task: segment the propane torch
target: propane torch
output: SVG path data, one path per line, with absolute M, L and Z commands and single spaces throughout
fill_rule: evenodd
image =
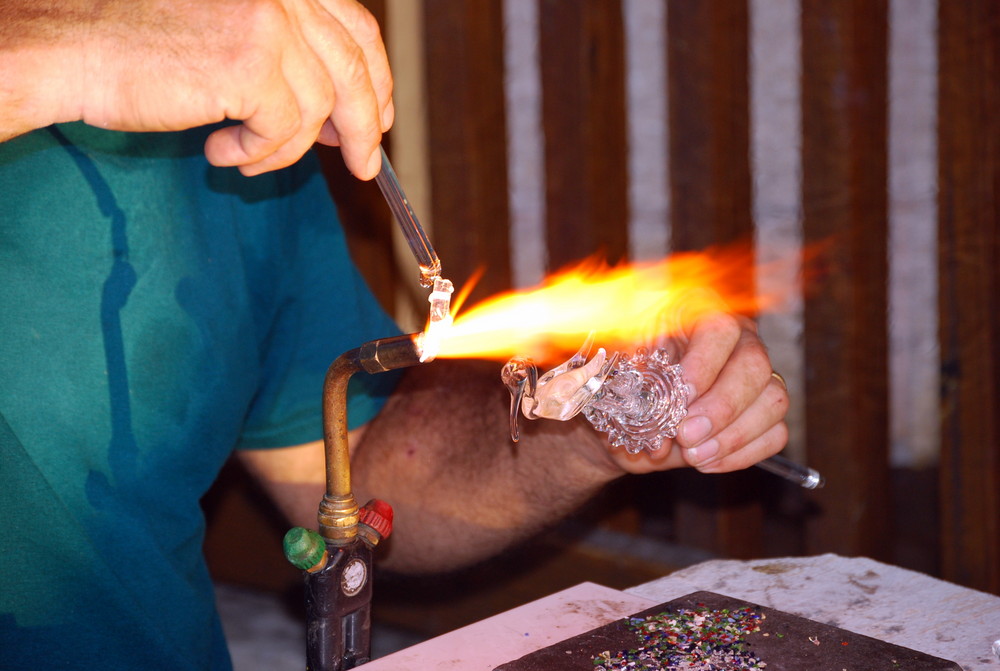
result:
M 425 332 L 373 340 L 342 354 L 328 367 L 323 389 L 323 419 L 326 477 L 326 491 L 318 509 L 318 532 L 296 526 L 285 535 L 284 548 L 287 559 L 304 573 L 307 618 L 306 661 L 308 671 L 338 671 L 355 667 L 370 660 L 371 639 L 372 557 L 375 546 L 391 533 L 392 506 L 376 498 L 360 508 L 352 492 L 347 424 L 347 386 L 352 375 L 361 371 L 372 374 L 414 366 L 434 359 L 437 352 L 440 332 L 451 323 L 450 304 L 453 284 L 440 276 L 441 264 L 405 195 L 383 149 L 381 169 L 376 179 L 420 267 L 420 285 L 434 288 L 429 296 L 430 318 Z

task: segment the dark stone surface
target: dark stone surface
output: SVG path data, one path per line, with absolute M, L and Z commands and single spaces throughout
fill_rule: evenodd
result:
M 711 610 L 751 608 L 765 616 L 760 622 L 760 630 L 746 635 L 744 639 L 752 652 L 766 664 L 767 671 L 961 671 L 961 667 L 953 662 L 797 616 L 711 592 L 696 592 L 637 613 L 633 617 L 641 618 L 660 613 L 704 607 Z M 495 671 L 549 671 L 594 670 L 594 656 L 608 650 L 614 657 L 618 652 L 638 647 L 642 643 L 627 625 L 628 617 L 614 622 L 497 667 Z

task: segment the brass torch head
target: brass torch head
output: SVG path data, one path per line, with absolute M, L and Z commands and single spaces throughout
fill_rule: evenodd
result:
M 340 546 L 350 544 L 358 536 L 359 508 L 351 488 L 347 420 L 347 387 L 351 376 L 359 370 L 374 374 L 421 364 L 421 351 L 417 335 L 410 334 L 370 341 L 357 348 L 344 353 L 333 362 L 328 370 L 324 387 L 324 433 L 327 491 L 319 506 L 318 517 L 319 533 L 331 543 Z

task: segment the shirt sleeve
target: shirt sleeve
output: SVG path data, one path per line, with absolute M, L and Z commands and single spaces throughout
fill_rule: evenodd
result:
M 278 197 L 266 199 L 268 216 L 274 219 L 265 237 L 245 236 L 252 241 L 247 253 L 255 267 L 254 274 L 268 284 L 253 290 L 263 298 L 259 302 L 261 380 L 237 448 L 260 448 L 296 445 L 321 439 L 323 382 L 329 365 L 341 354 L 370 340 L 400 334 L 399 328 L 377 302 L 350 256 L 337 214 L 315 158 L 310 154 L 284 176 L 287 181 Z M 346 409 L 349 428 L 355 428 L 374 418 L 391 393 L 400 375 L 392 371 L 373 375 L 361 371 L 351 378 Z

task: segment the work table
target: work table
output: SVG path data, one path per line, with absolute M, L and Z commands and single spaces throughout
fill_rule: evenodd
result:
M 708 560 L 656 580 L 621 591 L 590 583 L 584 583 L 368 663 L 363 668 L 373 671 L 407 668 L 474 671 L 489 671 L 499 664 L 657 604 L 697 591 L 711 591 L 748 601 L 957 662 L 967 671 L 1000 671 L 1000 659 L 991 647 L 1000 637 L 1000 597 L 968 589 L 915 572 L 860 557 L 851 558 L 829 554 L 816 556 L 755 560 Z

